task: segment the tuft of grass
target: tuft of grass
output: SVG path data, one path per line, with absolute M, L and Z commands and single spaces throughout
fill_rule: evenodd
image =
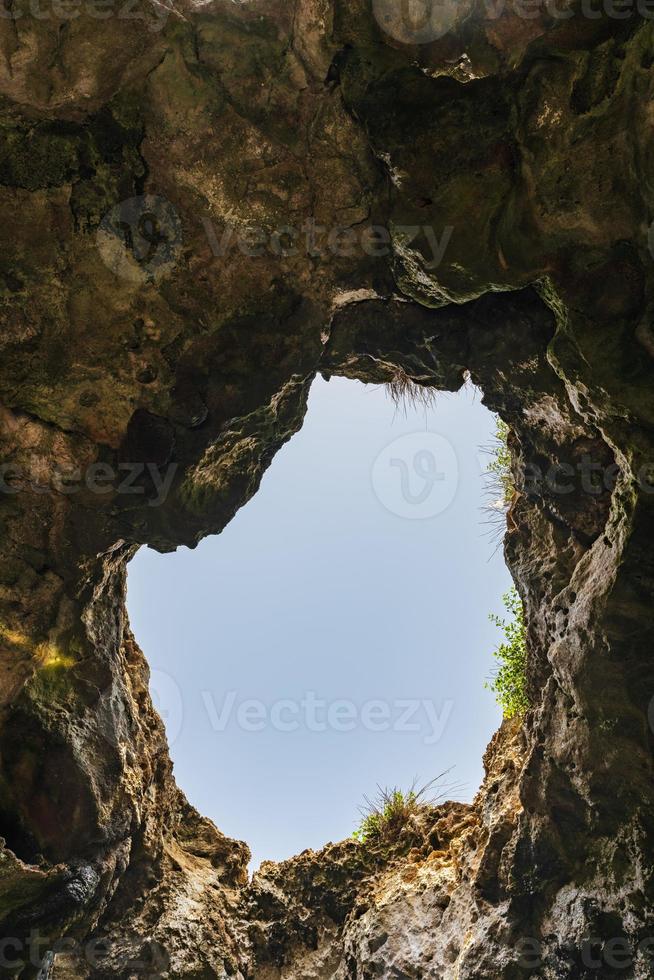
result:
M 485 687 L 495 694 L 498 704 L 502 707 L 505 719 L 523 716 L 530 705 L 527 689 L 527 664 L 528 660 L 526 628 L 524 606 L 516 589 L 513 588 L 502 597 L 504 605 L 512 619 L 508 620 L 492 614 L 488 617 L 503 632 L 505 639 L 493 654 L 500 665 Z
M 485 489 L 487 500 L 483 509 L 487 516 L 486 524 L 489 525 L 489 534 L 493 539 L 498 538 L 501 542 L 506 526 L 506 517 L 510 507 L 517 495 L 517 491 L 512 472 L 512 458 L 508 443 L 510 432 L 509 426 L 500 418 L 496 416 L 496 426 L 492 443 L 482 448 L 491 457 L 485 473 Z
M 397 844 L 412 821 L 422 811 L 442 801 L 448 787 L 443 785 L 435 789 L 442 779 L 451 770 L 447 770 L 421 788 L 417 788 L 416 780 L 407 792 L 397 787 L 389 788 L 378 787 L 377 795 L 371 799 L 364 796 L 364 805 L 360 807 L 361 823 L 352 836 L 361 843 L 377 848 L 386 848 Z
M 489 490 L 494 491 L 494 495 L 504 508 L 509 507 L 516 493 L 516 489 L 511 468 L 512 460 L 508 442 L 510 430 L 508 425 L 501 418 L 497 417 L 493 444 L 489 448 L 491 459 L 487 471 L 489 479 Z
M 413 379 L 402 369 L 398 368 L 393 378 L 385 384 L 385 388 L 396 408 L 406 413 L 409 409 L 430 408 L 435 405 L 437 397 L 437 389 L 421 384 Z

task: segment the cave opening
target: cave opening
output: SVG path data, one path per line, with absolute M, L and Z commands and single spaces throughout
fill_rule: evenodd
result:
M 485 471 L 496 422 L 470 384 L 456 394 L 439 393 L 426 404 L 394 403 L 388 388 L 340 378 L 313 383 L 304 427 L 276 456 L 257 493 L 220 535 L 205 539 L 194 552 L 184 548 L 169 556 L 143 548 L 129 565 L 128 604 L 132 628 L 152 667 L 151 693 L 167 729 L 177 780 L 193 804 L 229 835 L 248 841 L 255 866 L 347 837 L 357 825 L 359 803 L 379 785 L 407 788 L 449 770 L 444 787 L 448 797 L 470 801 L 481 783 L 483 752 L 502 715 L 484 684 L 494 666 L 493 651 L 500 639 L 487 614 L 501 612 L 501 595 L 512 585 L 499 541 L 488 524 Z

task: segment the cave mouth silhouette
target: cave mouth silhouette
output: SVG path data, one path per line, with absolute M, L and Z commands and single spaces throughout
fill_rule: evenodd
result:
M 492 668 L 497 631 L 487 620 L 511 582 L 497 541 L 488 533 L 484 473 L 496 422 L 471 385 L 411 404 L 386 388 L 341 378 L 315 380 L 303 429 L 278 453 L 256 494 L 220 535 L 205 539 L 195 551 L 182 549 L 173 556 L 142 549 L 128 567 L 128 605 L 132 628 L 152 667 L 151 694 L 166 725 L 177 780 L 192 803 L 229 835 L 249 841 L 255 866 L 263 859 L 279 860 L 349 835 L 357 823 L 359 803 L 379 785 L 409 786 L 451 769 L 443 792 L 469 802 L 483 778 L 481 756 L 502 717 L 484 683 Z

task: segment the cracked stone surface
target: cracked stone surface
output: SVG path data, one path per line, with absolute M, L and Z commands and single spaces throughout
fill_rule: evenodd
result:
M 55 6 L 42 18 L 15 3 L 0 23 L 0 405 L 3 468 L 0 501 L 0 938 L 20 977 L 93 980 L 159 978 L 497 980 L 652 976 L 654 915 L 652 733 L 647 714 L 654 689 L 652 655 L 654 358 L 652 254 L 654 28 L 643 16 L 556 17 L 546 8 L 527 18 L 509 1 L 499 14 L 476 0 L 449 9 L 449 30 L 429 43 L 407 44 L 392 5 L 361 0 L 216 0 L 203 4 L 117 6 L 102 21 L 89 3 L 73 18 Z M 391 853 L 378 854 L 350 840 L 247 875 L 248 850 L 194 811 L 175 785 L 163 727 L 149 699 L 147 663 L 130 633 L 125 607 L 125 563 L 143 543 L 166 552 L 219 532 L 254 493 L 275 452 L 302 426 L 310 383 L 318 372 L 380 383 L 404 374 L 420 384 L 454 392 L 469 373 L 488 406 L 509 422 L 517 492 L 507 523 L 505 554 L 527 609 L 531 710 L 522 724 L 505 723 L 486 752 L 486 779 L 473 805 L 448 803 L 420 815 Z M 566 467 L 566 492 L 528 477 L 554 465 Z M 586 458 L 604 479 L 587 484 L 580 475 Z M 38 956 L 24 956 L 37 933 Z

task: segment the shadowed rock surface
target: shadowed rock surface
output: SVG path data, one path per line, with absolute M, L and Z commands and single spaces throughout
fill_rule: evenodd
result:
M 411 46 L 384 33 L 364 0 L 215 0 L 170 11 L 147 3 L 100 21 L 86 5 L 77 17 L 23 15 L 0 19 L 0 405 L 3 449 L 0 578 L 0 929 L 6 976 L 100 980 L 140 977 L 314 980 L 651 977 L 654 943 L 652 734 L 647 714 L 654 687 L 652 648 L 654 423 L 651 223 L 654 174 L 651 115 L 654 39 L 651 21 L 638 15 L 557 18 L 546 9 L 527 19 L 509 2 L 499 17 L 474 0 L 460 4 L 449 32 L 431 43 Z M 456 391 L 469 373 L 489 406 L 510 424 L 516 488 L 505 543 L 507 559 L 527 609 L 532 709 L 521 725 L 505 723 L 487 751 L 487 778 L 473 805 L 446 804 L 422 815 L 389 854 L 350 841 L 264 868 L 248 883 L 248 850 L 195 813 L 175 786 L 162 724 L 149 699 L 147 665 L 130 632 L 125 609 L 125 564 L 141 544 L 168 551 L 220 531 L 253 494 L 274 454 L 302 425 L 310 385 L 317 372 L 383 383 L 403 374 L 433 388 Z M 556 465 L 560 481 L 534 479 Z

